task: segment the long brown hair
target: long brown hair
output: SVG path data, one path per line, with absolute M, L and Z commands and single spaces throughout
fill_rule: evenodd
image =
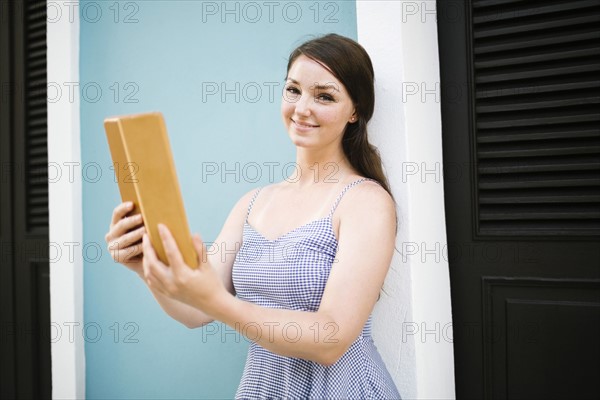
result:
M 336 34 L 329 34 L 307 41 L 298 47 L 290 54 L 287 67 L 288 73 L 294 61 L 300 56 L 303 55 L 321 64 L 333 74 L 345 87 L 353 101 L 358 119 L 356 123 L 347 124 L 342 141 L 343 150 L 351 165 L 363 176 L 376 180 L 393 198 L 388 181 L 383 170 L 381 158 L 378 149 L 368 141 L 367 124 L 373 115 L 375 98 L 374 89 L 374 71 L 369 55 L 363 47 L 352 39 Z

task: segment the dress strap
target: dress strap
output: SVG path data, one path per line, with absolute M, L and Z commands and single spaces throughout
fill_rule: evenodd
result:
M 251 200 L 249 204 L 247 212 L 246 221 L 247 223 L 248 217 L 255 201 L 259 193 L 262 189 L 264 187 L 259 187 L 256 191 Z
M 338 196 L 328 216 L 330 219 L 346 191 L 356 185 L 366 180 L 375 181 L 369 178 L 361 178 L 345 186 L 341 192 Z

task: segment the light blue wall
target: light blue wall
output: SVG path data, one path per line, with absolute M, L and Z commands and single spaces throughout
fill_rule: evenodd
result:
M 239 2 L 159 1 L 105 2 L 82 1 L 79 6 L 81 22 L 80 57 L 81 121 L 82 149 L 85 280 L 86 398 L 232 398 L 242 373 L 247 343 L 229 329 L 224 339 L 220 334 L 208 335 L 206 330 L 189 330 L 164 314 L 138 277 L 112 261 L 105 249 L 104 238 L 113 208 L 120 200 L 102 124 L 105 116 L 157 110 L 165 115 L 192 232 L 200 232 L 207 242 L 215 239 L 230 209 L 242 194 L 254 187 L 282 179 L 283 165 L 294 160 L 294 150 L 283 127 L 279 113 L 280 98 L 287 57 L 290 51 L 310 35 L 335 32 L 356 38 L 355 1 Z M 215 165 L 234 170 L 237 161 L 241 174 L 202 175 Z M 221 92 L 221 83 L 234 90 L 223 99 L 219 94 L 209 95 L 217 87 Z M 271 181 L 265 162 L 280 162 Z M 257 170 L 252 162 L 260 166 L 261 178 L 252 183 Z M 224 334 L 223 326 L 214 324 L 213 329 Z M 270 98 L 270 86 L 274 86 L 274 98 Z M 223 7 L 234 12 L 225 14 Z M 257 86 L 262 92 L 258 99 Z

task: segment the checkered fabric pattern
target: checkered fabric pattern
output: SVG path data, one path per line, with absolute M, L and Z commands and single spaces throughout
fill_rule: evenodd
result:
M 368 178 L 362 178 L 347 185 L 338 196 L 328 216 L 305 224 L 272 240 L 264 237 L 248 223 L 248 217 L 261 188 L 256 191 L 249 205 L 243 232 L 243 242 L 234 262 L 232 276 L 238 298 L 266 307 L 314 312 L 318 309 L 329 274 L 335 259 L 338 244 L 333 231 L 332 220 L 333 213 L 346 191 Z M 399 394 L 373 342 L 371 335 L 371 317 L 369 317 L 360 335 L 341 358 L 335 364 L 328 367 L 313 361 L 277 355 L 251 341 L 242 378 L 236 394 L 237 399 L 308 399 L 400 399 Z M 311 335 L 317 340 L 326 340 L 334 337 L 335 327 L 316 327 L 309 332 L 301 332 L 298 326 L 290 323 L 281 330 L 289 341 L 299 340 L 299 335 Z M 268 335 L 269 326 L 261 326 L 262 335 Z

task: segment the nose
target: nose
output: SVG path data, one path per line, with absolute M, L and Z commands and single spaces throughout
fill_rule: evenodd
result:
M 312 101 L 311 97 L 307 94 L 303 94 L 297 98 L 295 104 L 294 102 L 295 109 L 295 114 L 307 117 L 305 116 L 310 116 L 311 112 Z

